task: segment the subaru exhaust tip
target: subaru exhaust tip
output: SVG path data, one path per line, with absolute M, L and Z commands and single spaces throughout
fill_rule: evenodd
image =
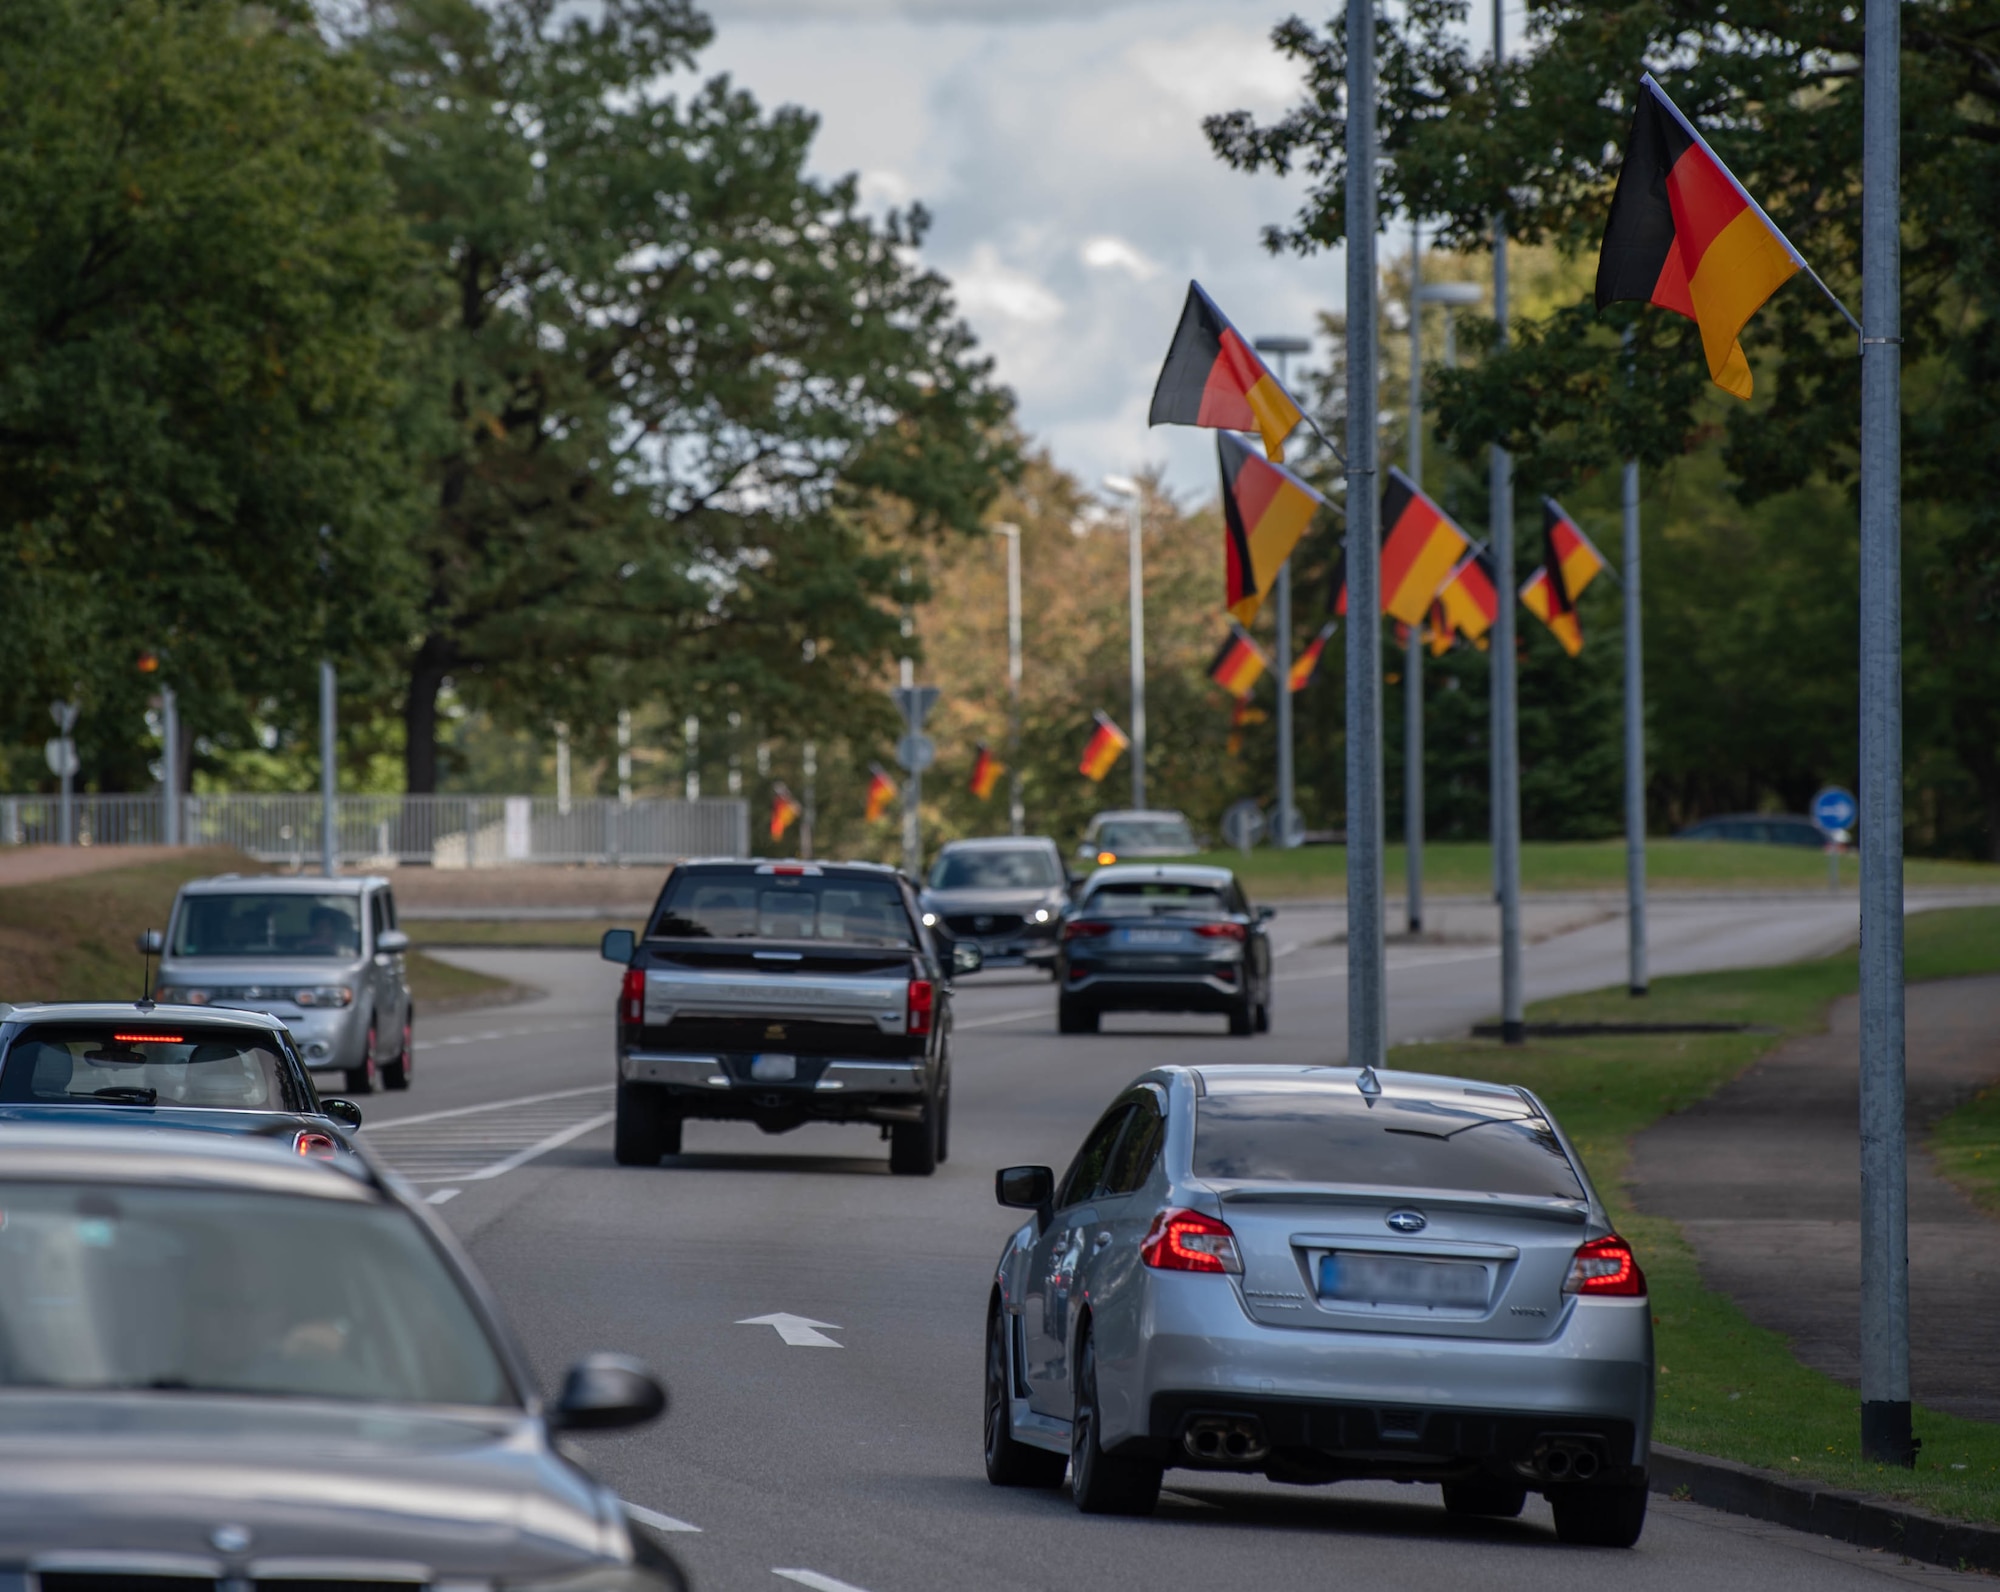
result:
M 1254 1417 L 1228 1416 L 1196 1416 L 1189 1421 L 1183 1433 L 1182 1444 L 1188 1455 L 1199 1463 L 1224 1465 L 1256 1463 L 1268 1456 L 1270 1449 L 1260 1421 Z
M 1552 1480 L 1560 1481 L 1568 1478 L 1571 1471 L 1571 1456 L 1568 1450 L 1561 1448 L 1552 1448 L 1544 1457 L 1542 1467 L 1545 1474 Z
M 1571 1462 L 1571 1474 L 1577 1481 L 1589 1481 L 1597 1475 L 1599 1468 L 1599 1462 L 1596 1455 L 1590 1450 L 1581 1450 L 1574 1455 Z

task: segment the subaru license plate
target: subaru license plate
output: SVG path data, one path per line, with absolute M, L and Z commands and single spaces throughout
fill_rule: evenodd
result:
M 1319 1263 L 1319 1294 L 1323 1300 L 1380 1305 L 1436 1306 L 1481 1309 L 1488 1301 L 1487 1267 L 1477 1263 L 1430 1260 L 1336 1251 L 1322 1256 Z

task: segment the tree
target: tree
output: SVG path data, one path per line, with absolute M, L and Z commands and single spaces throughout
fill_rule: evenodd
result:
M 686 0 L 610 0 L 587 11 L 546 0 L 375 0 L 354 43 L 396 97 L 385 133 L 404 208 L 449 296 L 435 336 L 432 381 L 448 434 L 431 465 L 436 508 L 418 543 L 425 583 L 405 694 L 408 788 L 427 792 L 437 781 L 437 700 L 444 683 L 517 725 L 603 722 L 606 704 L 652 695 L 711 717 L 733 705 L 774 720 L 837 722 L 895 643 L 900 552 L 875 534 L 885 515 L 918 537 L 943 526 L 972 527 L 1009 466 L 1008 398 L 990 382 L 940 278 L 910 263 L 927 224 L 920 209 L 876 221 L 858 211 L 854 182 L 819 183 L 804 171 L 815 120 L 796 108 L 767 113 L 721 78 L 683 99 L 662 85 L 692 65 L 710 30 Z
M 21 0 L 0 8 L 0 519 L 9 574 L 9 622 L 0 632 L 9 732 L 36 742 L 49 733 L 43 702 L 80 691 L 86 777 L 112 789 L 146 783 L 141 722 L 145 692 L 162 681 L 178 688 L 188 722 L 217 733 L 244 725 L 258 701 L 310 697 L 313 660 L 323 649 L 354 656 L 378 643 L 397 606 L 401 520 L 401 297 L 411 259 L 366 119 L 374 92 L 368 76 L 328 51 L 304 5 L 223 0 Z M 142 676 L 136 663 L 150 651 L 160 673 Z

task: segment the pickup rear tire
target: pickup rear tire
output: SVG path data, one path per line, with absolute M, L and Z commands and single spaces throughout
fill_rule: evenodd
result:
M 913 1123 L 896 1123 L 891 1126 L 889 1166 L 892 1174 L 904 1176 L 929 1176 L 934 1173 L 941 1158 L 941 1098 L 935 1097 L 927 1101 L 921 1119 Z
M 681 1153 L 682 1117 L 668 1110 L 655 1090 L 620 1082 L 616 1091 L 613 1153 L 616 1164 L 623 1166 L 657 1166 L 663 1155 Z

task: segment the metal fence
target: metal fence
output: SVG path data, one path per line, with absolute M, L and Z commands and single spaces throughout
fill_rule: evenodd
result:
M 335 814 L 339 861 L 356 866 L 414 864 L 446 868 L 479 868 L 542 863 L 663 863 L 687 856 L 743 856 L 749 854 L 749 812 L 745 801 L 589 798 L 562 804 L 553 796 L 337 796 Z M 181 844 L 231 846 L 266 862 L 309 865 L 320 857 L 322 805 L 318 795 L 223 795 L 182 797 L 178 839 Z M 75 839 L 87 845 L 159 845 L 165 840 L 166 803 L 159 795 L 79 795 L 72 798 Z M 0 844 L 55 844 L 61 840 L 61 799 L 53 796 L 0 796 Z

